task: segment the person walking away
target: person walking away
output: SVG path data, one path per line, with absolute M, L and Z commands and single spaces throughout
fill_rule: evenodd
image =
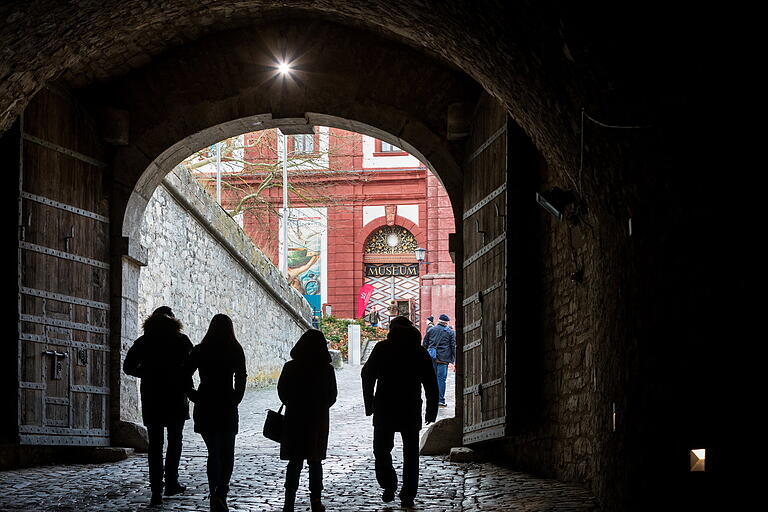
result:
M 435 356 L 433 360 L 433 366 L 437 381 L 439 392 L 439 405 L 442 407 L 447 407 L 445 396 L 446 382 L 449 364 L 455 363 L 456 347 L 456 336 L 455 332 L 448 324 L 450 318 L 445 314 L 440 314 L 438 324 L 428 330 L 424 337 L 423 346 L 427 349 L 435 349 Z
M 290 352 L 291 360 L 285 363 L 278 381 L 277 390 L 280 399 L 285 406 L 285 416 L 283 434 L 280 449 L 280 458 L 288 461 L 285 482 L 285 498 L 283 511 L 290 512 L 294 510 L 295 500 L 304 460 L 308 461 L 309 473 L 310 504 L 312 512 L 323 512 L 325 508 L 320 498 L 323 487 L 322 461 L 326 458 L 329 431 L 329 408 L 335 403 L 337 396 L 336 378 L 326 340 L 322 332 L 311 328 L 303 334 Z
M 210 497 L 210 512 L 224 512 L 228 510 L 227 497 L 234 466 L 234 448 L 239 426 L 238 406 L 243 399 L 246 383 L 246 373 L 244 352 L 235 335 L 231 318 L 223 314 L 216 314 L 211 320 L 209 327 L 200 344 L 194 347 L 190 356 L 188 370 L 190 377 L 189 397 L 195 403 L 193 414 L 195 432 L 201 434 L 208 450 L 207 469 Z M 196 390 L 192 385 L 191 376 L 195 371 L 199 371 L 200 383 Z
M 432 316 L 428 316 L 427 319 L 426 331 L 427 331 L 432 327 L 434 326 L 434 317 Z
M 378 308 L 375 308 L 370 315 L 370 317 L 369 324 L 374 327 L 378 327 L 379 324 L 381 320 L 380 314 Z
M 191 381 L 185 371 L 192 345 L 188 337 L 181 332 L 182 324 L 174 315 L 170 307 L 163 306 L 156 309 L 143 323 L 143 335 L 136 340 L 128 351 L 122 367 L 126 374 L 141 378 L 140 392 L 143 422 L 147 429 L 149 442 L 148 455 L 149 476 L 151 492 L 151 505 L 161 505 L 164 487 L 166 497 L 184 492 L 186 488 L 178 482 L 178 471 L 182 447 L 182 435 L 184 423 L 189 417 L 189 404 L 185 392 Z M 168 440 L 165 462 L 163 466 L 163 447 L 166 428 Z M 165 472 L 165 485 L 162 479 Z
M 412 507 L 417 494 L 419 473 L 419 432 L 421 428 L 422 398 L 422 386 L 427 400 L 425 418 L 427 424 L 436 420 L 438 405 L 438 389 L 430 357 L 426 349 L 421 347 L 421 334 L 406 317 L 397 316 L 390 323 L 390 329 L 386 339 L 376 344 L 361 373 L 366 416 L 373 415 L 374 435 L 373 444 L 376 478 L 383 491 L 381 499 L 385 502 L 393 501 L 398 484 L 397 475 L 393 467 L 391 452 L 393 448 L 395 432 L 400 432 L 403 444 L 403 465 L 402 486 L 399 494 L 401 506 Z

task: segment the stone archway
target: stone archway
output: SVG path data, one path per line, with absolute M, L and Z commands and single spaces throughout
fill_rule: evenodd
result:
M 431 97 L 433 82 L 452 90 L 454 64 L 497 98 L 547 158 L 548 166 L 538 164 L 521 197 L 556 187 L 577 188 L 582 214 L 564 222 L 529 215 L 526 226 L 533 255 L 510 273 L 531 279 L 537 324 L 519 333 L 539 392 L 518 419 L 521 435 L 510 445 L 509 460 L 546 474 L 581 481 L 617 502 L 646 494 L 654 486 L 640 475 L 679 481 L 691 439 L 724 443 L 716 433 L 724 420 L 699 424 L 692 418 L 709 404 L 703 392 L 687 380 L 697 361 L 708 364 L 721 358 L 718 340 L 734 337 L 730 320 L 713 327 L 700 318 L 728 319 L 738 306 L 710 298 L 734 296 L 727 278 L 710 279 L 708 269 L 736 259 L 726 243 L 714 254 L 705 242 L 727 208 L 703 209 L 699 201 L 716 189 L 705 171 L 713 167 L 702 148 L 712 137 L 708 109 L 701 108 L 711 96 L 696 68 L 699 53 L 691 47 L 703 40 L 687 28 L 687 10 L 647 11 L 634 17 L 618 16 L 605 28 L 603 5 L 572 7 L 525 3 L 504 7 L 468 3 L 447 12 L 439 2 L 366 3 L 363 7 L 342 1 L 296 3 L 298 12 L 269 1 L 241 1 L 239 13 L 226 6 L 173 0 L 146 11 L 133 2 L 104 2 L 76 12 L 80 5 L 55 2 L 13 2 L 0 9 L 8 21 L 0 46 L 7 49 L 0 95 L 1 128 L 6 129 L 47 79 L 60 76 L 96 114 L 104 107 L 127 113 L 129 145 L 116 150 L 110 172 L 112 225 L 120 226 L 112 240 L 113 261 L 131 254 L 131 240 L 123 238 L 123 214 L 136 185 L 149 191 L 153 174 L 139 175 L 172 145 L 189 137 L 191 149 L 196 135 L 213 126 L 270 113 L 273 118 L 305 120 L 308 112 L 334 115 L 377 127 L 415 145 L 442 171 L 448 168 L 436 163 L 463 151 L 450 146 L 444 118 L 431 117 L 425 110 L 453 112 L 451 95 Z M 209 62 L 206 51 L 227 46 L 230 37 L 210 34 L 298 15 L 339 16 L 373 41 L 380 33 L 407 43 L 399 47 L 448 72 L 414 78 L 406 91 L 393 82 L 403 69 L 380 53 L 389 78 L 358 65 L 355 83 L 343 80 L 309 95 L 289 94 L 273 104 L 258 101 L 260 81 L 204 84 L 193 75 L 183 82 L 172 81 L 179 60 L 196 52 Z M 303 101 L 349 85 L 354 93 L 361 84 L 378 92 L 326 110 Z M 618 132 L 579 122 L 582 109 L 598 118 L 634 126 L 654 124 L 652 131 Z M 255 75 L 248 64 L 260 57 L 246 51 L 222 58 L 218 68 Z M 407 112 L 395 91 L 420 96 L 425 109 Z M 613 407 L 621 419 L 617 433 L 604 430 Z M 439 172 L 447 187 L 463 200 L 460 184 Z M 345 68 L 347 55 L 335 55 L 332 69 Z M 681 407 L 671 396 L 695 397 Z M 715 406 L 710 417 L 730 417 Z M 23 136 L 19 128 L 12 129 L 10 138 Z M 151 99 L 141 108 L 138 94 Z M 123 293 L 119 286 L 111 289 L 116 298 Z M 649 446 L 660 457 L 647 457 Z M 139 200 L 129 210 L 142 209 Z

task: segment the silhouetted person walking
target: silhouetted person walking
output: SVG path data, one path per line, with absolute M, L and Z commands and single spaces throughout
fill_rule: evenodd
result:
M 433 365 L 438 385 L 439 393 L 439 404 L 442 408 L 447 406 L 445 399 L 446 382 L 449 364 L 454 363 L 456 352 L 456 334 L 447 323 L 451 320 L 446 314 L 441 314 L 437 325 L 428 329 L 423 341 L 423 346 L 427 349 L 435 349 L 435 357 L 433 360 Z
M 310 504 L 313 512 L 321 512 L 326 510 L 321 501 L 321 492 L 323 488 L 322 460 L 326 458 L 329 430 L 329 408 L 336 402 L 337 392 L 335 371 L 331 364 L 331 357 L 327 348 L 327 342 L 322 332 L 311 328 L 302 335 L 290 353 L 292 360 L 285 363 L 279 379 L 277 389 L 280 399 L 285 406 L 285 421 L 280 450 L 280 459 L 289 461 L 286 471 L 284 511 L 293 511 L 296 493 L 304 460 L 308 460 L 309 476 Z
M 246 381 L 245 356 L 241 346 L 235 337 L 232 320 L 227 315 L 217 314 L 212 318 L 208 330 L 200 344 L 194 347 L 190 356 L 189 373 L 190 377 L 197 369 L 201 382 L 196 390 L 191 385 L 188 393 L 195 405 L 193 415 L 195 432 L 201 433 L 208 450 L 207 472 L 210 495 L 210 512 L 228 511 L 228 507 L 226 501 L 234 465 L 234 447 L 239 425 L 238 406 L 244 396 Z
M 425 418 L 426 424 L 436 420 L 438 405 L 438 390 L 431 359 L 426 349 L 422 347 L 420 333 L 407 318 L 400 316 L 392 319 L 387 338 L 376 345 L 362 370 L 362 384 L 366 415 L 373 415 L 374 434 L 373 445 L 377 481 L 383 489 L 382 501 L 393 502 L 398 481 L 392 462 L 391 452 L 394 445 L 394 433 L 400 432 L 403 443 L 403 483 L 399 496 L 403 507 L 413 506 L 418 487 L 419 469 L 419 431 L 422 425 L 421 420 L 422 407 L 421 390 L 423 386 L 427 402 Z
M 189 417 L 189 403 L 185 393 L 191 382 L 185 368 L 193 345 L 187 336 L 181 333 L 182 323 L 174 317 L 171 307 L 163 306 L 156 309 L 143 323 L 144 334 L 136 340 L 127 353 L 123 367 L 125 373 L 141 378 L 141 398 L 143 422 L 147 429 L 149 441 L 148 461 L 152 505 L 161 505 L 163 490 L 163 469 L 165 473 L 165 495 L 170 496 L 184 492 L 186 488 L 178 482 L 178 469 L 182 447 L 182 434 L 184 423 Z M 163 449 L 165 429 L 168 433 L 168 445 L 164 469 L 163 464 Z

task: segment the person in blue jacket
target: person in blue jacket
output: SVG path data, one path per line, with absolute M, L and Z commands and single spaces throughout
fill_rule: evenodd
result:
M 448 365 L 455 362 L 456 350 L 456 334 L 448 325 L 450 318 L 445 314 L 441 314 L 437 325 L 428 329 L 423 340 L 422 346 L 427 349 L 432 357 L 439 390 L 439 405 L 446 408 L 445 393 Z

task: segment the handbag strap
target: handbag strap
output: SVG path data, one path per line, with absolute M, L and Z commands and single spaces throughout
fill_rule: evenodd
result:
M 278 414 L 282 414 L 282 411 L 284 407 L 284 404 L 281 403 L 281 405 L 278 411 Z

